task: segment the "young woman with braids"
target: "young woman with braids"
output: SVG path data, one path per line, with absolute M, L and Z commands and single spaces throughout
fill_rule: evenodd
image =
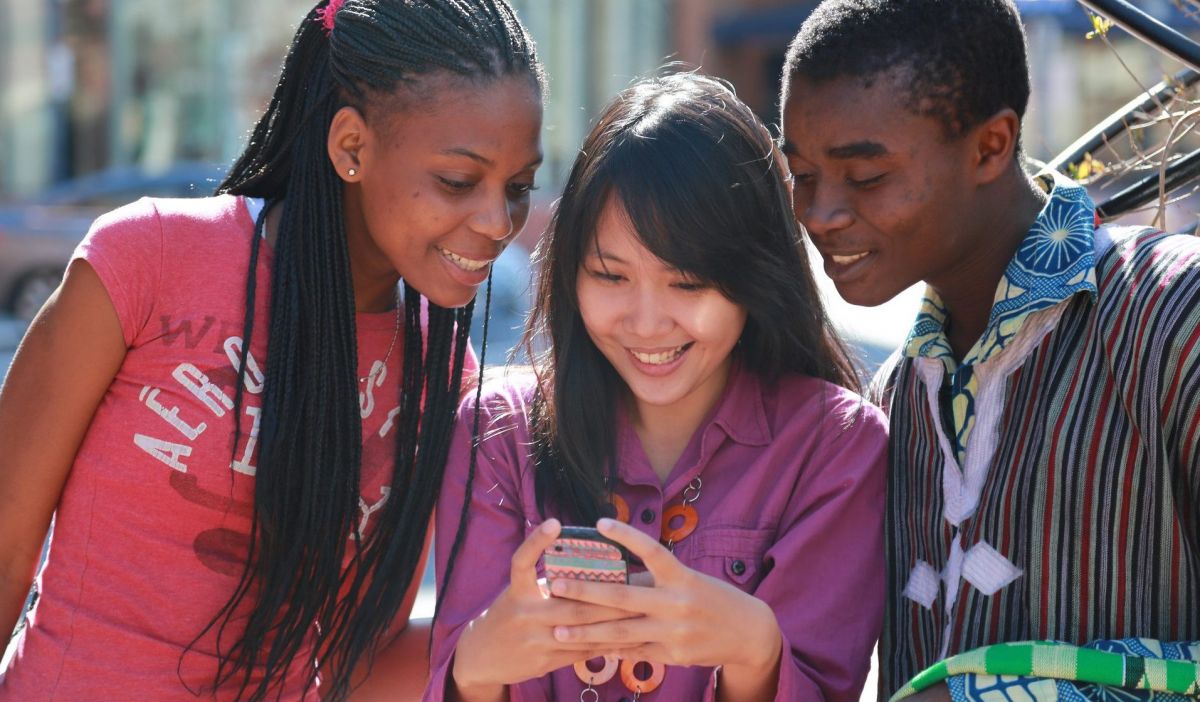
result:
M 540 149 L 542 79 L 532 43 L 505 0 L 340 0 L 320 3 L 302 20 L 268 109 L 215 197 L 193 201 L 143 200 L 99 218 L 71 261 L 63 285 L 29 329 L 0 396 L 0 630 L 13 630 L 53 514 L 55 533 L 36 602 L 0 688 L 0 700 L 79 699 L 344 699 L 363 676 L 361 672 L 408 618 L 445 462 L 462 376 L 474 370 L 466 337 L 473 299 L 495 258 L 525 222 Z
M 599 118 L 575 163 L 550 231 L 539 252 L 539 292 L 526 337 L 546 344 L 532 374 L 489 384 L 462 407 L 437 513 L 437 564 L 442 592 L 435 620 L 430 700 L 835 700 L 858 701 L 880 626 L 883 601 L 882 505 L 887 460 L 883 415 L 855 394 L 856 376 L 823 311 L 792 211 L 785 167 L 766 129 L 724 83 L 689 73 L 643 81 L 622 93 Z M 560 533 L 560 524 L 591 525 L 626 547 L 644 571 L 633 574 L 635 586 L 557 579 L 548 592 L 538 584 L 538 558 Z

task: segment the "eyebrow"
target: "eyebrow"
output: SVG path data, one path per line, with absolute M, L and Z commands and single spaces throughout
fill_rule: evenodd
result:
M 441 153 L 448 155 L 454 155 L 463 156 L 489 167 L 495 167 L 495 162 L 488 158 L 470 149 L 463 147 L 453 147 L 442 150 Z M 539 153 L 537 157 L 528 163 L 524 168 L 530 168 L 541 165 L 544 159 L 543 155 Z
M 891 154 L 884 145 L 874 141 L 861 141 L 830 147 L 826 152 L 829 157 L 841 160 L 856 159 L 872 159 L 886 156 Z M 780 146 L 781 152 L 786 155 L 800 156 L 793 142 L 785 141 Z
M 827 148 L 827 155 L 836 159 L 871 159 L 883 157 L 890 153 L 884 145 L 878 142 L 870 141 L 859 141 Z
M 599 258 L 602 262 L 607 261 L 611 261 L 615 263 L 626 263 L 626 261 L 618 256 L 604 250 L 594 247 L 585 255 L 585 258 Z

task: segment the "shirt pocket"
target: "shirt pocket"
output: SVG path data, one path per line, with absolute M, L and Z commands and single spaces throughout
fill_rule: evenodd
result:
M 729 583 L 748 593 L 753 593 L 766 574 L 765 554 L 772 542 L 774 533 L 771 529 L 720 526 L 699 530 L 693 535 L 694 543 L 687 565 L 701 572 Z

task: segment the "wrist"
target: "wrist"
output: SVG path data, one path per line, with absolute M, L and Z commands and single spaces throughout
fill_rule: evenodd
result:
M 447 699 L 462 702 L 502 702 L 507 699 L 507 688 L 503 684 L 493 683 L 475 678 L 472 674 L 473 666 L 461 663 L 464 659 L 456 654 L 448 677 L 447 688 Z
M 746 643 L 741 649 L 744 655 L 742 659 L 729 663 L 736 669 L 741 669 L 748 673 L 765 674 L 775 669 L 781 656 L 782 646 L 782 633 L 773 610 L 766 603 L 754 597 L 756 615 L 749 620 L 754 623 L 747 632 Z

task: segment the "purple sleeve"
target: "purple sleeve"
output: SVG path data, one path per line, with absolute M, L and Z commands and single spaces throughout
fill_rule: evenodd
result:
M 882 522 L 886 482 L 887 456 L 886 420 L 877 408 L 865 404 L 851 426 L 841 426 L 848 413 L 831 412 L 818 430 L 824 438 L 813 452 L 788 507 L 779 538 L 766 553 L 772 567 L 753 594 L 773 608 L 784 637 L 776 698 L 780 702 L 823 700 L 827 702 L 858 702 L 869 668 L 871 654 L 881 630 L 885 591 Z M 717 699 L 711 683 L 705 700 Z M 812 427 L 793 427 L 787 430 L 813 431 Z
M 152 201 L 146 198 L 103 215 L 94 222 L 88 233 L 75 250 L 70 260 L 83 259 L 95 270 L 111 300 L 121 325 L 127 347 L 135 346 L 140 333 L 151 319 L 154 305 L 157 300 L 163 266 L 163 237 L 158 213 Z
M 454 569 L 433 628 L 431 676 L 423 701 L 442 702 L 452 670 L 455 646 L 464 628 L 491 604 L 509 583 L 511 555 L 526 536 L 527 530 L 521 487 L 521 472 L 527 460 L 528 443 L 522 403 L 500 396 L 485 393 L 478 431 L 482 437 L 469 503 L 466 532 L 455 559 Z M 442 584 L 463 510 L 470 457 L 475 401 L 473 392 L 460 408 L 436 515 L 435 562 L 438 586 Z M 541 694 L 543 681 L 532 681 L 510 690 L 510 700 L 549 700 L 549 693 Z

